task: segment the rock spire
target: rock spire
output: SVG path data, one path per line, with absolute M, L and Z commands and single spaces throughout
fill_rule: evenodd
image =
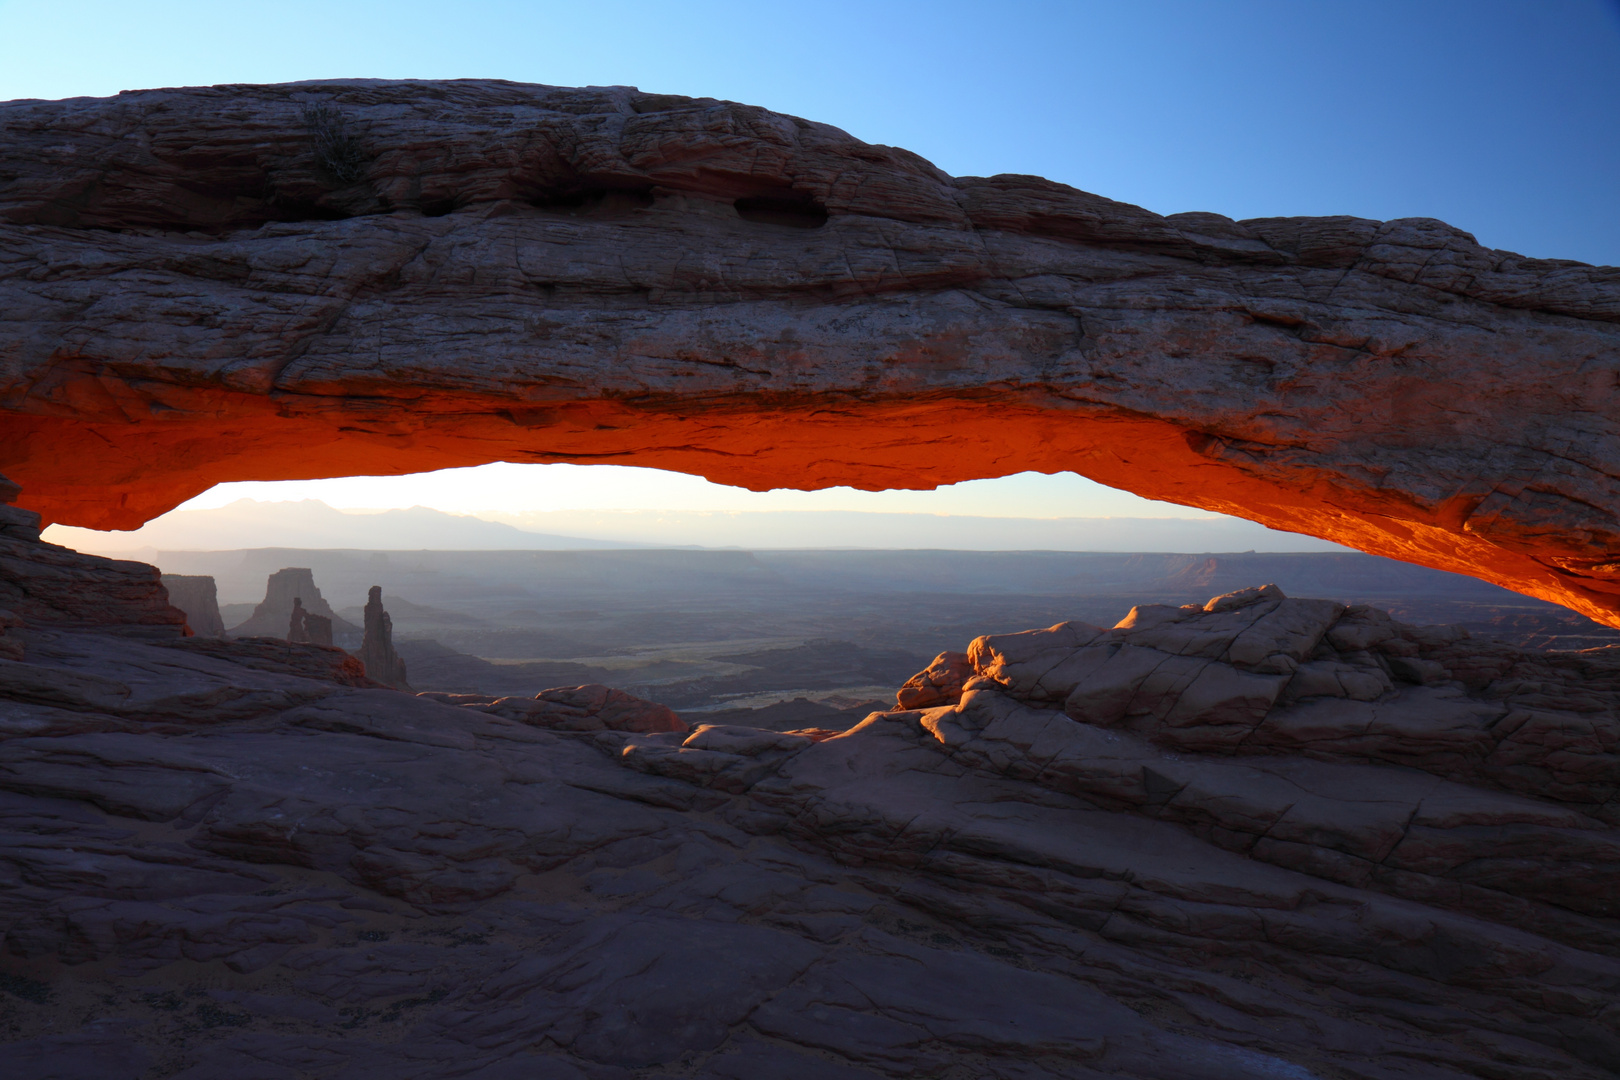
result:
M 287 640 L 291 642 L 309 642 L 309 636 L 306 624 L 308 614 L 304 609 L 301 597 L 294 597 L 292 610 L 290 614 Z
M 395 650 L 392 641 L 392 621 L 382 602 L 381 586 L 371 586 L 364 611 L 364 636 L 359 658 L 365 666 L 367 677 L 398 689 L 409 691 L 405 664 Z

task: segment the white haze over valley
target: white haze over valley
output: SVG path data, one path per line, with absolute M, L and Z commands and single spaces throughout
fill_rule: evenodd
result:
M 107 554 L 279 547 L 420 550 L 584 549 L 609 547 L 814 548 L 1193 552 L 1346 550 L 1316 538 L 1271 530 L 1247 521 L 1141 498 L 1077 476 L 1028 473 L 992 480 L 969 481 L 929 491 L 749 491 L 682 474 L 619 466 L 499 464 L 405 476 L 223 484 L 136 530 L 115 533 L 52 525 L 45 539 L 84 551 Z

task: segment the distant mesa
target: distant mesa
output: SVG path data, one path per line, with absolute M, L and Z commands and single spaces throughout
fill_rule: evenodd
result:
M 361 629 L 336 615 L 315 584 L 312 571 L 308 568 L 284 568 L 270 575 L 267 582 L 265 598 L 246 621 L 229 630 L 232 637 L 265 637 L 288 638 L 292 623 L 295 601 L 300 601 L 303 612 L 330 619 L 334 640 L 360 641 L 362 634 Z
M 225 630 L 218 605 L 215 579 L 210 575 L 163 574 L 160 580 L 169 593 L 169 602 L 185 613 L 187 624 L 195 636 L 215 638 L 225 637 Z

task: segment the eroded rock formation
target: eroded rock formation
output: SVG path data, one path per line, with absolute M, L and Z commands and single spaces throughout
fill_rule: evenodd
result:
M 977 673 L 967 653 L 948 651 L 938 655 L 929 667 L 911 677 L 896 693 L 896 706 L 903 710 L 926 708 L 946 703 L 953 703 L 960 698 L 965 684 Z
M 186 633 L 185 613 L 170 604 L 156 568 L 145 564 L 90 556 L 39 540 L 39 514 L 9 505 L 18 495 L 18 486 L 0 475 L 0 593 L 0 640 L 15 639 L 32 625 L 103 629 L 113 634 L 167 638 Z M 16 651 L 13 643 L 3 646 L 6 654 Z
M 1074 470 L 1112 485 L 1495 581 L 1620 625 L 1620 440 L 1620 271 L 1483 249 L 1467 234 L 1436 221 L 1158 215 L 1033 177 L 952 178 L 906 151 L 864 144 L 833 128 L 747 106 L 610 88 L 576 90 L 501 82 L 346 82 L 160 91 L 0 106 L 0 282 L 11 314 L 0 329 L 0 466 L 30 484 L 50 521 L 129 528 L 221 480 L 401 472 L 497 460 L 637 462 L 750 486 L 922 486 L 1024 470 Z
M 309 637 L 307 623 L 308 614 L 303 607 L 301 597 L 294 596 L 292 606 L 289 617 L 286 638 L 289 642 L 298 643 L 309 643 Z
M 218 604 L 215 578 L 206 575 L 161 574 L 161 581 L 169 596 L 170 603 L 185 613 L 187 623 L 195 636 L 222 638 L 225 632 Z
M 364 613 L 364 635 L 359 657 L 366 668 L 368 676 L 382 684 L 403 690 L 409 690 L 406 665 L 395 649 L 392 640 L 392 619 L 383 606 L 381 586 L 372 586 L 369 591 Z
M 265 598 L 256 607 L 248 619 L 229 631 L 235 637 L 274 637 L 295 640 L 307 640 L 307 631 L 299 619 L 297 628 L 304 636 L 293 639 L 295 611 L 299 610 L 332 619 L 335 630 L 358 635 L 359 629 L 337 616 L 314 582 L 313 572 L 308 568 L 285 568 L 272 573 L 267 580 Z
M 304 619 L 304 632 L 306 640 L 312 644 L 330 647 L 334 646 L 332 620 L 324 616 L 306 613 Z
M 342 651 L 267 639 L 139 638 L 31 625 L 23 664 L 0 659 L 0 998 L 8 1077 L 411 1076 L 849 1080 L 959 1075 L 1007 1080 L 1288 1078 L 1598 1080 L 1620 1070 L 1620 817 L 1616 813 L 1620 662 L 1609 651 L 1527 652 L 1268 587 L 1185 608 L 1137 608 L 1111 630 L 1077 624 L 981 638 L 916 683 L 953 700 L 932 708 L 875 713 L 850 732 L 785 732 L 715 724 L 650 733 L 544 719 L 547 708 L 605 719 L 617 698 L 590 686 L 464 706 L 375 688 Z

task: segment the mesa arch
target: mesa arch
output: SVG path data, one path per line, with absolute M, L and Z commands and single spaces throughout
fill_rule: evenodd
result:
M 1072 470 L 1117 487 L 1492 581 L 1620 626 L 1620 271 L 1486 250 L 1465 233 L 1430 219 L 1163 217 L 1034 177 L 952 178 L 907 151 L 865 144 L 836 129 L 752 107 L 614 88 L 571 89 L 493 82 L 333 82 L 132 92 L 113 98 L 0 104 L 0 468 L 49 521 L 130 529 L 219 481 L 408 472 L 496 460 L 636 463 L 753 487 L 921 487 L 1024 470 Z

